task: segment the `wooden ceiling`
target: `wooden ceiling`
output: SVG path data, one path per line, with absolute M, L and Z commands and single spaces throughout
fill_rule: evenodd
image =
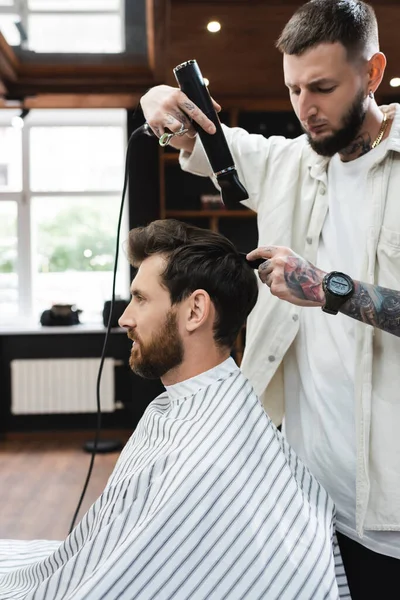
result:
M 286 22 L 302 2 L 291 0 L 143 0 L 147 17 L 147 52 L 143 56 L 131 54 L 87 58 L 70 55 L 59 60 L 41 55 L 37 62 L 31 55 L 28 61 L 13 52 L 0 33 L 0 95 L 6 100 L 19 100 L 28 107 L 62 106 L 99 106 L 132 107 L 136 105 L 140 96 L 151 86 L 162 82 L 176 85 L 172 71 L 177 64 L 193 58 L 197 60 L 204 76 L 210 80 L 210 90 L 213 96 L 227 106 L 253 105 L 260 108 L 281 109 L 289 106 L 287 92 L 283 82 L 282 57 L 275 47 L 275 41 Z M 398 98 L 399 94 L 389 84 L 391 77 L 400 76 L 400 45 L 398 41 L 398 25 L 400 21 L 400 0 L 372 0 L 379 22 L 381 48 L 388 58 L 388 65 L 378 98 Z M 222 30 L 212 35 L 205 27 L 210 19 L 221 21 Z

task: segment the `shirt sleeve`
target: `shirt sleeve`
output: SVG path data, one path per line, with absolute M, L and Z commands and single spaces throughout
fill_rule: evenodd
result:
M 249 199 L 242 203 L 257 212 L 259 203 L 268 173 L 268 159 L 273 142 L 261 135 L 251 134 L 240 128 L 232 128 L 222 125 L 223 130 L 229 147 L 232 154 L 239 178 L 249 194 Z M 213 173 L 199 136 L 197 136 L 192 154 L 181 150 L 180 157 L 180 164 L 182 169 L 195 175 L 212 178 L 217 188 L 219 187 Z M 286 141 L 285 138 L 273 138 L 276 140 L 280 139 Z

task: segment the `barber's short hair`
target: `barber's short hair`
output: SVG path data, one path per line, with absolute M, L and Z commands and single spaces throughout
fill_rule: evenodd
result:
M 138 267 L 148 257 L 155 254 L 166 255 L 166 267 L 161 276 L 161 283 L 168 289 L 172 305 L 181 302 L 197 289 L 203 289 L 208 293 L 218 315 L 214 324 L 214 340 L 217 345 L 232 348 L 238 334 L 248 315 L 255 305 L 258 294 L 257 278 L 254 271 L 240 254 L 230 240 L 221 234 L 184 223 L 174 219 L 155 220 L 146 227 L 138 227 L 129 232 L 129 259 L 133 267 Z
M 322 43 L 332 43 L 339 42 L 345 47 L 349 61 L 366 58 L 379 51 L 379 43 L 377 19 L 373 7 L 360 0 L 310 0 L 296 11 L 284 28 L 276 44 L 277 48 L 284 54 L 293 55 L 301 55 L 306 51 Z

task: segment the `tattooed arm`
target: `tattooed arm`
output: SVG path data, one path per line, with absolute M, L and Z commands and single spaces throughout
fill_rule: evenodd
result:
M 346 315 L 387 332 L 400 337 L 400 291 L 390 289 L 375 285 L 354 281 L 355 290 L 351 298 L 341 307 L 340 312 Z
M 285 247 L 270 246 L 259 248 L 246 256 L 250 260 L 261 258 L 267 259 L 259 268 L 259 275 L 261 280 L 270 287 L 272 294 L 295 305 L 310 307 L 322 307 L 325 303 L 325 296 L 322 286 L 322 280 L 326 273 Z M 340 312 L 348 316 L 392 334 L 400 337 L 400 292 L 380 286 L 354 281 L 355 288 L 352 297 L 341 307 Z

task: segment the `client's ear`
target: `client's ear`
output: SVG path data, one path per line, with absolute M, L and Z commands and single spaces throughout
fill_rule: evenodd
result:
M 209 295 L 204 289 L 198 289 L 193 292 L 187 300 L 188 301 L 187 310 L 186 327 L 187 331 L 193 331 L 195 330 L 206 322 L 210 315 L 211 307 L 211 300 Z

